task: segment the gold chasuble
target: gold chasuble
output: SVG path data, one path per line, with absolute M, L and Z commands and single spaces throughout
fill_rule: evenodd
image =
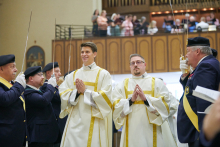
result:
M 148 76 L 146 73 L 139 77 L 133 76 L 131 78 L 127 78 L 121 83 L 117 85 L 112 93 L 113 107 L 113 119 L 115 123 L 116 129 L 120 129 L 123 125 L 120 147 L 166 147 L 169 143 L 169 146 L 175 147 L 176 145 L 167 121 L 170 111 L 170 94 L 168 90 L 164 84 L 162 80 Z M 133 91 L 137 83 L 144 93 L 151 107 L 146 106 L 139 96 L 138 96 L 136 101 L 130 106 L 128 99 L 132 97 Z M 165 138 L 169 140 L 166 140 L 163 139 L 163 134 L 170 136 Z M 167 132 L 162 133 L 162 130 L 164 130 Z M 156 113 L 151 113 L 156 111 Z M 163 129 L 162 127 L 166 127 Z M 171 143 L 167 142 L 173 142 Z
M 89 66 L 85 66 L 73 72 L 66 76 L 65 81 L 59 86 L 59 90 L 61 99 L 61 109 L 60 118 L 62 118 L 69 114 L 64 131 L 61 143 L 61 147 L 112 147 L 112 104 L 111 99 L 112 85 L 112 81 L 109 72 L 99 67 L 94 63 Z M 77 91 L 75 81 L 77 78 L 81 79 L 84 83 L 86 87 L 84 94 L 80 94 L 78 98 L 76 98 Z

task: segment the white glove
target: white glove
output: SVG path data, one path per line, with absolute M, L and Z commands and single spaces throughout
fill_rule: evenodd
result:
M 187 61 L 186 60 L 182 60 L 182 57 L 180 57 L 180 68 L 183 74 L 185 74 L 187 69 L 188 72 L 188 65 L 186 63 Z
M 20 74 L 16 77 L 15 81 L 19 83 L 25 88 L 26 88 L 26 86 L 25 75 L 24 74 Z
M 51 77 L 48 81 L 48 84 L 50 84 L 54 87 L 56 87 L 57 83 L 56 82 L 56 78 L 55 77 Z

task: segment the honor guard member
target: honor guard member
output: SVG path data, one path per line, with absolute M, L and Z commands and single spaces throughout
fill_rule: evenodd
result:
M 17 70 L 15 62 L 15 56 L 11 54 L 9 55 L 4 55 L 0 56 L 0 146 L 5 147 L 20 147 L 25 146 L 26 134 L 26 126 L 25 109 L 25 105 L 23 93 L 26 86 L 25 78 L 24 74 L 22 74 L 18 75 L 14 83 L 12 80 L 15 79 L 16 74 Z
M 56 145 L 61 146 L 58 144 L 60 144 L 64 128 L 66 123 L 67 117 L 67 116 L 62 119 L 59 116 L 61 109 L 61 101 L 58 89 L 58 85 L 56 85 L 56 92 L 51 102 L 53 107 L 54 112 L 59 128 L 60 129 L 59 134 L 58 140 L 56 141 Z M 45 74 L 46 79 L 44 85 L 40 88 L 43 93 L 46 86 L 47 88 L 48 80 L 49 78 L 50 80 L 52 73 L 53 75 L 53 65 L 54 65 L 54 74 L 56 78 L 56 82 L 58 82 L 61 75 L 60 70 L 58 63 L 59 62 L 54 62 L 54 64 L 53 63 L 52 61 L 52 63 L 48 63 L 44 68 L 43 71 Z
M 204 111 L 209 107 L 211 103 L 207 101 L 203 100 L 192 95 L 193 90 L 195 90 L 196 86 L 201 86 L 210 89 L 214 90 L 218 90 L 218 88 L 220 77 L 219 62 L 212 54 L 209 41 L 208 39 L 201 37 L 197 37 L 193 38 L 189 38 L 187 48 L 186 60 L 180 61 L 180 67 L 183 73 L 187 70 L 189 65 L 194 69 L 191 74 L 187 73 L 181 76 L 181 80 L 183 81 L 188 78 L 185 86 L 185 90 L 184 95 L 180 102 L 178 110 L 177 123 L 177 128 L 179 141 L 182 143 L 188 143 L 189 147 L 194 147 L 198 145 L 199 141 L 199 135 L 202 125 L 203 119 L 205 115 Z
M 55 86 L 57 85 L 55 77 L 51 77 L 48 81 L 48 83 L 44 90 L 44 92 L 42 92 L 39 88 L 43 85 L 44 81 L 43 72 L 42 74 L 41 66 L 34 66 L 36 67 L 31 67 L 26 70 L 24 74 L 25 74 L 25 77 L 27 84 L 24 94 L 26 99 L 27 113 L 27 121 L 29 136 L 30 138 L 29 147 L 53 147 L 53 146 L 56 141 L 58 137 L 59 132 L 59 128 L 54 114 L 53 109 L 51 102 L 56 92 L 56 90 Z

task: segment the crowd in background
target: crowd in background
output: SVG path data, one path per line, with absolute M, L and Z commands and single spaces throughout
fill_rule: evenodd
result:
M 177 33 L 175 32 L 181 33 L 186 32 L 188 29 L 188 32 L 204 31 L 208 31 L 210 25 L 213 26 L 213 30 L 215 30 L 219 25 L 219 20 L 215 17 L 214 13 L 210 13 L 210 15 L 203 17 L 200 18 L 200 22 L 197 21 L 196 16 L 197 15 L 191 15 L 188 13 L 185 14 L 185 18 L 181 20 L 177 19 L 173 20 L 173 17 L 169 14 L 165 20 L 164 18 L 164 22 L 162 26 L 158 26 L 162 30 L 158 31 L 157 23 L 154 19 L 149 23 L 144 15 L 139 20 L 136 15 L 132 15 L 130 14 L 123 16 L 119 14 L 114 13 L 110 16 L 112 17 L 107 17 L 107 12 L 103 9 L 100 15 L 98 9 L 96 9 L 93 14 L 92 19 L 93 27 L 92 32 L 93 36 L 98 36 L 102 37 L 109 36 L 124 36 L 145 35 L 143 34 L 153 35 L 158 32 L 173 33 Z

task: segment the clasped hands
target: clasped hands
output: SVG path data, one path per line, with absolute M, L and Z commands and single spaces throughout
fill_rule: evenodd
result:
M 131 100 L 133 103 L 137 98 L 138 96 L 142 99 L 140 100 L 147 101 L 147 99 L 143 91 L 138 84 L 137 84 L 134 89 L 134 90 Z M 151 113 L 156 114 L 157 114 L 157 110 L 153 110 L 155 111 L 150 111 Z
M 142 99 L 140 100 L 146 101 L 146 98 L 143 91 L 142 90 L 139 86 L 138 84 L 137 84 L 134 89 L 134 90 L 131 100 L 133 102 L 137 99 L 138 95 L 140 95 L 138 96 Z
M 78 93 L 84 93 L 86 89 L 85 85 L 82 80 L 81 80 L 77 78 L 75 82 L 76 84 L 76 88 Z

